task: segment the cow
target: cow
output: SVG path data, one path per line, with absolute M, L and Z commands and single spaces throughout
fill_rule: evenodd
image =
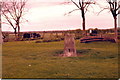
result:
M 30 34 L 28 33 L 24 33 L 23 36 L 23 38 L 31 38 Z
M 33 38 L 40 38 L 42 36 L 39 34 L 35 33 L 31 34 L 33 35 Z

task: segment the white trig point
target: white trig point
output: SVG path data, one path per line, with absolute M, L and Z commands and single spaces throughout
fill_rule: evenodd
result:
M 63 56 L 66 57 L 77 56 L 76 53 L 75 43 L 74 36 L 71 34 L 67 33 L 66 35 L 65 33 L 64 46 L 64 52 Z

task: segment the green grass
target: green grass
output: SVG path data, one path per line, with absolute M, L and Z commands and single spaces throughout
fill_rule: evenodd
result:
M 63 50 L 64 46 L 63 41 L 58 42 L 40 43 L 35 43 L 35 41 L 22 41 L 20 42 L 8 42 L 3 44 L 3 72 L 2 74 L 3 78 L 118 78 L 118 48 L 117 44 L 109 42 L 101 42 L 85 43 L 81 43 L 78 41 L 76 41 L 76 46 L 77 52 L 81 55 L 78 57 L 59 57 L 54 55 L 61 53 Z

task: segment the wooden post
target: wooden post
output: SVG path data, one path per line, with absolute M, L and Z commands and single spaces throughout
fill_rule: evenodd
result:
M 74 36 L 71 34 L 67 33 L 66 35 L 65 33 L 64 46 L 64 52 L 63 56 L 66 57 L 68 57 L 77 56 L 76 52 L 75 43 Z

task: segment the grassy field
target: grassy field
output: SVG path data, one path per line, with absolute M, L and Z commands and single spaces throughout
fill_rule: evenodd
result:
M 118 47 L 116 43 L 106 42 L 99 42 L 85 43 L 81 43 L 77 40 L 76 39 L 76 44 L 77 52 L 78 52 L 80 56 L 76 57 L 62 57 L 54 56 L 57 54 L 63 51 L 64 46 L 63 41 L 58 42 L 40 43 L 35 43 L 35 41 L 28 41 L 8 42 L 3 44 L 3 78 L 118 78 Z

